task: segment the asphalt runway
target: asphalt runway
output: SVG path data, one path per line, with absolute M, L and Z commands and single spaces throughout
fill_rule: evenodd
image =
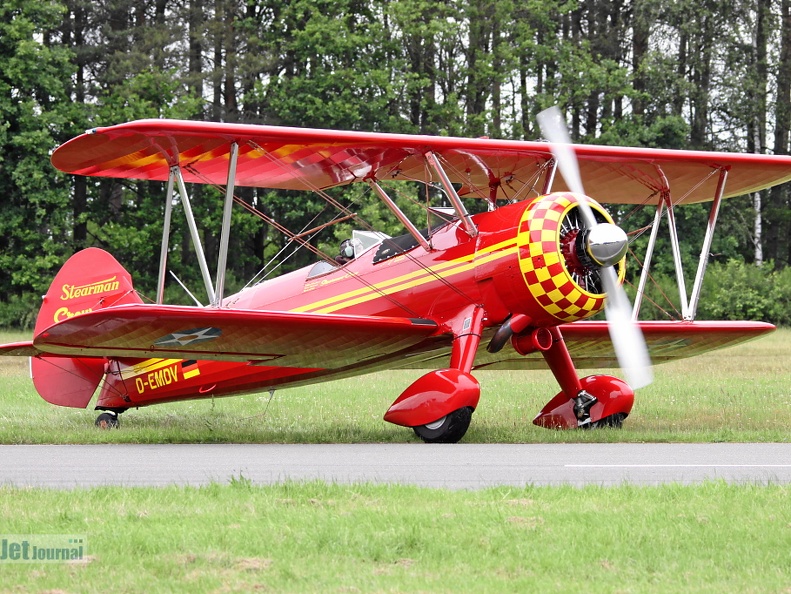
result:
M 361 483 L 393 483 L 456 489 L 476 489 L 494 486 L 557 485 L 654 485 L 666 483 L 691 484 L 713 479 L 736 483 L 783 484 L 791 483 L 791 444 L 720 443 L 716 444 L 465 444 L 443 445 L 411 444 L 340 444 L 318 445 L 245 444 L 67 445 L 0 445 L 0 485 L 58 488 L 90 487 L 104 485 L 143 486 L 226 484 L 241 477 L 257 484 L 317 480 L 346 484 Z

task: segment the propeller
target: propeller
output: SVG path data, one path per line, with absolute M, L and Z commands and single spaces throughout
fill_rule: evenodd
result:
M 623 257 L 628 246 L 627 234 L 614 225 L 597 222 L 592 209 L 586 201 L 582 200 L 578 203 L 582 220 L 586 228 L 585 246 L 589 256 L 601 266 L 601 278 L 604 292 L 607 296 L 605 311 L 611 338 L 620 367 L 623 371 L 630 386 L 635 390 L 652 383 L 653 376 L 647 346 L 638 325 L 632 320 L 629 300 L 623 288 L 618 281 L 618 276 L 613 266 Z M 558 107 L 551 107 L 538 114 L 537 119 L 543 135 L 549 142 L 554 159 L 569 189 L 573 192 L 585 195 L 575 151 L 572 146 L 564 118 Z

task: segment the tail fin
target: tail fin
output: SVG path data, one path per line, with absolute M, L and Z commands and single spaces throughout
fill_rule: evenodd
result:
M 80 314 L 115 305 L 127 303 L 143 303 L 134 290 L 131 276 L 112 255 L 98 248 L 88 248 L 75 254 L 67 260 L 55 277 L 44 299 L 36 321 L 34 338 L 51 325 Z
M 88 248 L 73 255 L 58 272 L 43 300 L 35 325 L 34 338 L 51 326 L 66 319 L 91 311 L 116 305 L 143 302 L 134 290 L 131 276 L 112 255 L 98 248 Z M 105 372 L 106 359 L 94 357 L 74 358 L 44 355 L 31 358 L 31 369 L 35 387 L 44 400 L 56 405 L 83 408 L 88 405 Z

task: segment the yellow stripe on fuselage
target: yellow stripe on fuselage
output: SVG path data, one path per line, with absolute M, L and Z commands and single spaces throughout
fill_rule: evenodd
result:
M 382 296 L 389 295 L 441 279 L 445 279 L 470 270 L 478 265 L 490 262 L 516 253 L 517 249 L 515 237 L 456 259 L 412 272 L 387 280 L 340 294 L 290 310 L 294 312 L 332 313 L 341 309 L 369 301 Z
M 183 359 L 167 359 L 151 358 L 135 364 L 121 372 L 122 379 L 129 379 L 135 377 L 144 373 L 148 373 L 180 362 Z

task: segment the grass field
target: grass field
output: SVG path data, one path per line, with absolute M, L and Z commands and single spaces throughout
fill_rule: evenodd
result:
M 532 418 L 559 389 L 550 372 L 477 372 L 482 388 L 482 398 L 464 442 L 522 442 L 615 441 L 645 442 L 788 441 L 791 435 L 791 330 L 780 330 L 767 337 L 738 347 L 655 367 L 655 382 L 637 393 L 634 410 L 621 431 L 550 431 L 533 426 Z M 128 411 L 122 415 L 122 428 L 118 431 L 97 431 L 94 427 L 95 411 L 54 407 L 38 397 L 29 378 L 26 358 L 0 358 L 0 443 L 198 442 L 203 443 L 237 442 L 272 443 L 404 442 L 417 440 L 411 431 L 385 423 L 381 416 L 397 395 L 422 372 L 393 371 L 311 386 L 277 391 L 271 401 L 268 393 L 210 400 L 187 401 Z M 8 335 L 0 339 L 11 341 L 20 337 Z
M 718 481 L 696 486 L 534 487 L 455 491 L 399 486 L 310 483 L 257 486 L 241 475 L 228 483 L 196 488 L 99 488 L 64 491 L 0 486 L 0 535 L 75 534 L 87 538 L 87 558 L 81 563 L 8 563 L 0 559 L 0 592 L 62 594 L 104 592 L 449 592 L 756 592 L 791 593 L 791 490 L 788 486 L 728 485 Z M 791 331 L 783 330 L 759 341 L 692 360 L 657 367 L 655 384 L 639 392 L 633 414 L 621 430 L 551 432 L 531 425 L 534 414 L 558 389 L 549 373 L 480 373 L 484 393 L 465 442 L 674 441 L 788 441 L 791 422 Z M 381 413 L 417 373 L 393 372 L 276 393 L 270 403 L 268 394 L 166 405 L 124 413 L 122 430 L 100 431 L 93 426 L 95 411 L 55 408 L 37 397 L 27 376 L 26 360 L 0 359 L 0 443 L 189 442 L 394 442 L 415 440 L 411 432 L 383 423 Z
M 134 489 L 104 488 L 70 491 L 0 489 L 0 514 L 8 534 L 80 534 L 87 538 L 87 560 L 76 564 L 0 564 L 0 590 L 8 592 L 88 593 L 229 592 L 538 592 L 788 592 L 791 587 L 791 493 L 787 487 L 730 486 L 712 482 L 699 487 L 670 486 L 646 488 L 618 487 L 491 489 L 475 492 L 432 490 L 401 486 L 338 486 L 319 483 L 254 487 L 241 478 L 229 485 L 198 488 Z

